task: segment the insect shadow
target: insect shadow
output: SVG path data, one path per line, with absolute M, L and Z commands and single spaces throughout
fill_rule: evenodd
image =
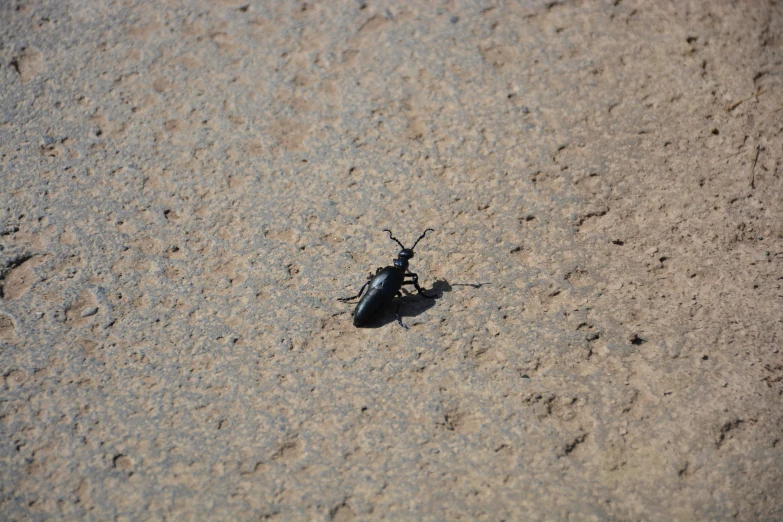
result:
M 425 290 L 428 294 L 433 295 L 433 299 L 425 299 L 414 293 L 410 293 L 406 289 L 402 288 L 403 298 L 397 298 L 401 303 L 399 313 L 401 318 L 418 316 L 435 306 L 438 300 L 442 298 L 446 292 L 452 292 L 454 286 L 469 286 L 476 289 L 492 283 L 479 283 L 475 284 L 465 283 L 456 283 L 452 284 L 444 279 L 438 279 L 433 284 L 431 288 Z M 389 306 L 379 313 L 365 328 L 380 328 L 393 322 L 397 321 L 394 307 Z

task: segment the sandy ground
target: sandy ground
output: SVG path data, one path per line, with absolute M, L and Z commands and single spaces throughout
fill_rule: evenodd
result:
M 389 2 L 10 0 L 0 3 L 0 512 L 2 520 L 86 519 L 97 520 L 783 520 L 783 3 L 771 1 L 503 1 Z M 436 229 L 419 244 L 411 268 L 438 298 L 402 297 L 401 315 L 407 330 L 396 324 L 393 305 L 368 328 L 353 328 L 350 306 L 335 299 L 356 293 L 372 270 L 391 263 L 399 249 L 382 228 L 409 244 L 428 226 Z

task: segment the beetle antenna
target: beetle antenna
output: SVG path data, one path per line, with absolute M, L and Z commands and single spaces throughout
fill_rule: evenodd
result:
M 434 233 L 434 229 L 428 228 L 427 228 L 417 240 L 411 248 L 411 250 L 414 250 L 419 241 L 424 238 L 426 234 L 429 231 L 433 231 Z
M 383 229 L 383 231 L 385 231 L 389 233 L 390 238 L 399 244 L 402 249 L 405 249 L 404 245 L 396 238 L 392 235 L 392 232 L 388 229 Z

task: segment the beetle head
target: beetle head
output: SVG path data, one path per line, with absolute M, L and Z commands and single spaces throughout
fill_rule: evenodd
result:
M 398 257 L 404 259 L 408 260 L 414 257 L 414 253 L 412 249 L 405 248 L 398 253 Z
M 389 229 L 384 229 L 384 231 L 388 232 L 391 239 L 399 244 L 402 249 L 398 254 L 398 258 L 394 260 L 394 266 L 403 270 L 407 269 L 409 260 L 414 257 L 414 249 L 420 240 L 425 237 L 426 233 L 433 230 L 431 229 L 426 229 L 416 241 L 411 248 L 407 248 L 394 237 Z

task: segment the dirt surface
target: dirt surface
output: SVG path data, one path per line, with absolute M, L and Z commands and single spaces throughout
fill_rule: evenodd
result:
M 458 2 L 62 1 L 9 0 L 0 6 L 0 519 L 412 520 L 782 520 L 783 501 L 783 4 L 773 1 Z M 353 328 L 350 306 L 335 299 L 356 293 L 372 270 L 391 263 L 399 249 L 382 228 L 409 244 L 427 227 L 435 228 L 418 246 L 411 267 L 437 298 L 402 297 L 402 329 L 390 308 L 369 328 Z

